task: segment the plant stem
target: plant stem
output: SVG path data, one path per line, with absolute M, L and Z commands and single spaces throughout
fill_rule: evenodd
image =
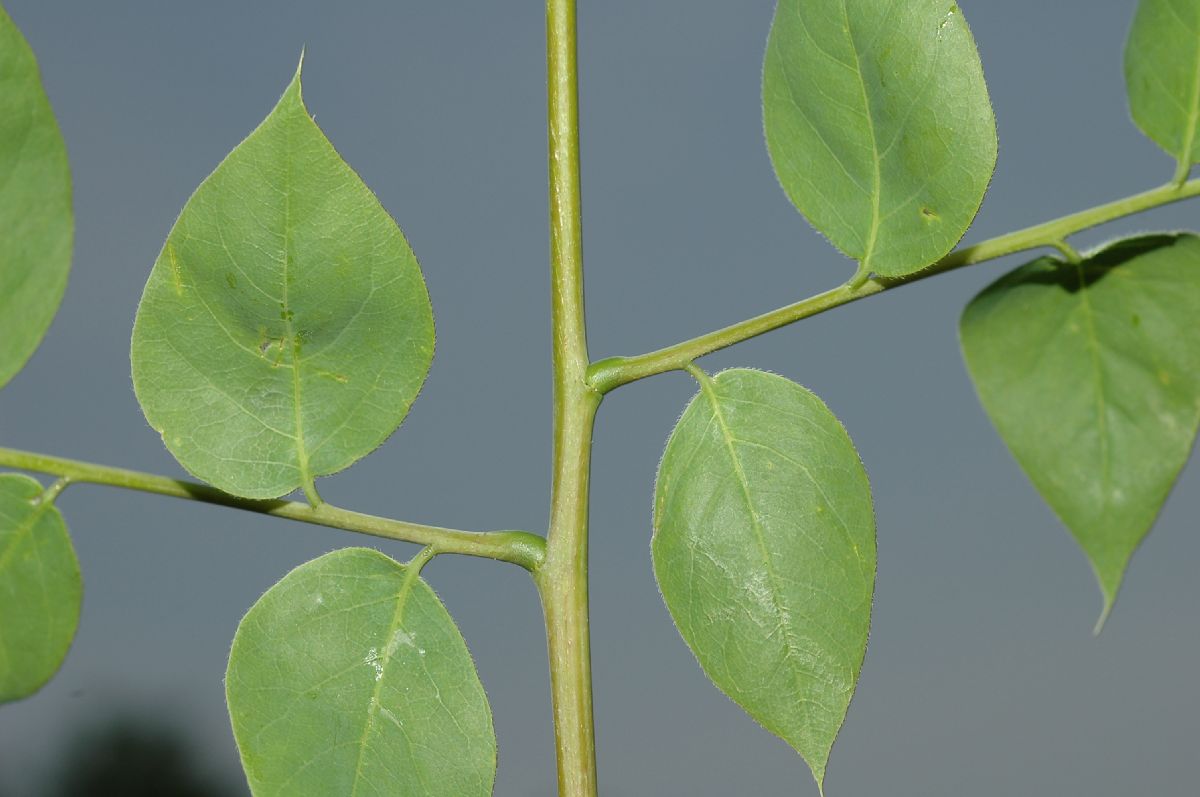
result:
M 59 476 L 71 483 L 89 483 L 116 487 L 217 505 L 394 540 L 415 543 L 431 547 L 437 554 L 461 554 L 508 562 L 535 573 L 545 559 L 545 541 L 539 536 L 523 531 L 504 531 L 477 533 L 429 526 L 378 517 L 338 508 L 325 503 L 315 507 L 303 502 L 249 500 L 227 494 L 210 486 L 151 474 L 59 458 L 7 448 L 0 448 L 0 466 Z
M 583 293 L 576 0 L 547 0 L 547 51 L 554 406 L 552 503 L 545 563 L 535 575 L 545 615 L 551 676 L 559 788 L 560 797 L 595 797 L 597 790 L 592 703 L 588 594 L 588 511 L 592 429 L 601 397 L 586 384 L 588 361 Z
M 545 563 L 535 576 L 544 609 L 550 666 L 557 767 L 560 797 L 596 797 L 597 785 L 592 697 L 588 583 L 588 530 L 590 462 L 592 429 L 599 396 L 589 391 L 578 390 L 555 401 L 562 408 L 556 411 L 554 473 L 550 532 Z
M 899 278 L 876 278 L 859 285 L 853 281 L 832 290 L 708 334 L 653 352 L 632 357 L 616 357 L 598 361 L 589 368 L 587 382 L 600 393 L 606 393 L 628 383 L 668 371 L 683 369 L 697 358 L 851 302 L 934 276 L 1022 251 L 1043 247 L 1061 248 L 1068 237 L 1086 229 L 1158 207 L 1200 195 L 1200 178 L 1179 184 L 1173 183 L 957 250 L 924 270 Z

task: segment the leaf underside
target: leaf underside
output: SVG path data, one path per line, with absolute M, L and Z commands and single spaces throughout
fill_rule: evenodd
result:
M 52 503 L 40 501 L 44 489 L 37 481 L 22 475 L 0 473 L 0 703 L 17 700 L 35 693 L 57 672 L 67 653 L 78 625 L 82 594 L 82 584 L 78 562 L 63 519 Z
M 1152 235 L 1126 239 L 1108 246 L 1075 265 L 1048 256 L 1021 267 L 994 283 L 969 304 L 961 320 L 961 339 L 966 362 L 982 402 L 1003 440 L 1046 501 L 1073 534 L 1092 564 L 1104 596 L 1106 616 L 1117 596 L 1129 559 L 1151 527 L 1192 448 L 1200 418 L 1200 239 L 1190 235 Z
M 1185 167 L 1200 161 L 1200 19 L 1200 0 L 1140 0 L 1125 51 L 1125 76 L 1132 117 L 1141 130 Z
M 656 577 L 672 618 L 709 678 L 764 727 L 784 739 L 805 758 L 819 784 L 823 781 L 830 750 L 845 717 L 862 665 L 868 636 L 876 565 L 875 527 L 869 482 L 846 430 L 814 394 L 784 378 L 753 370 L 730 370 L 711 378 L 701 375 L 702 390 L 690 403 L 669 440 L 657 478 L 652 551 Z
M 275 498 L 312 485 L 313 478 L 342 470 L 380 445 L 401 423 L 428 373 L 434 346 L 432 311 L 420 269 L 404 237 L 371 192 L 338 155 L 304 108 L 299 72 L 267 119 L 206 179 L 186 205 L 151 273 L 137 315 L 131 349 L 134 387 L 150 425 L 160 432 L 167 447 L 189 472 L 230 493 L 251 498 Z
M 0 388 L 22 368 L 42 340 L 60 304 L 67 283 L 73 239 L 70 172 L 65 145 L 43 87 L 34 54 L 4 9 L 0 6 Z
M 470 655 L 460 633 L 438 598 L 416 572 L 371 549 L 350 549 L 333 552 L 297 568 L 259 599 L 240 624 L 230 656 L 226 685 L 231 721 L 251 790 L 255 797 L 379 797 L 410 794 L 425 797 L 485 797 L 492 793 L 496 762 L 496 745 L 490 709 Z
M 894 277 L 918 271 L 944 256 L 960 240 L 978 211 L 996 163 L 997 145 L 995 121 L 974 39 L 957 5 L 939 0 L 779 0 L 768 44 L 763 77 L 764 126 L 771 159 L 786 194 L 811 223 L 844 253 L 860 262 L 861 272 Z

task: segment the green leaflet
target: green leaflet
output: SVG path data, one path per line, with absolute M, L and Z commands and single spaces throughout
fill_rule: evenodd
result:
M 1200 160 L 1200 138 L 1198 128 L 1200 117 L 1200 0 L 1140 0 L 1125 51 L 1125 73 L 1131 112 L 1135 122 L 1143 132 L 1179 162 L 1181 176 L 1186 174 L 1192 164 Z
M 254 797 L 356 797 L 406 795 L 429 797 L 484 797 L 491 794 L 496 764 L 496 744 L 489 705 L 466 645 L 443 605 L 419 576 L 420 564 L 404 566 L 371 549 L 348 549 L 327 554 L 292 571 L 253 606 L 239 626 L 230 655 L 226 687 L 233 728 Z
M 895 277 L 918 271 L 942 257 L 960 240 L 977 213 L 995 167 L 997 152 L 995 121 L 974 40 L 957 4 L 940 0 L 779 0 L 767 49 L 763 81 L 764 122 L 768 147 L 779 181 L 794 204 L 837 248 L 860 262 L 860 273 Z
M 82 593 L 82 585 L 79 565 L 63 519 L 51 500 L 43 500 L 44 489 L 37 481 L 22 475 L 0 473 L 0 702 L 13 701 L 33 694 L 53 676 L 64 660 L 78 625 Z
M 133 382 L 147 419 L 187 471 L 230 493 L 250 498 L 276 498 L 302 487 L 315 503 L 314 477 L 342 470 L 380 445 L 403 420 L 429 369 L 434 345 L 432 310 L 419 266 L 399 229 L 366 186 L 342 160 L 307 113 L 298 72 L 278 104 L 264 122 L 217 167 L 187 203 L 151 273 L 138 312 L 132 343 Z
M 73 239 L 70 172 L 65 146 L 41 81 L 35 56 L 7 13 L 0 6 L 0 388 L 22 368 L 42 340 L 60 304 L 68 279 Z
M 1077 266 L 1047 256 L 1017 269 L 987 288 L 967 306 L 960 327 L 965 360 L 984 406 L 1000 434 L 1035 486 L 1075 537 L 1091 561 L 1105 598 L 1103 621 L 1114 603 L 1129 559 L 1151 527 L 1191 449 L 1200 418 L 1200 239 L 1189 235 L 1152 235 L 1123 240 L 1093 253 Z
M 655 573 L 664 598 L 680 632 L 713 682 L 767 729 L 784 739 L 806 759 L 818 783 L 822 784 L 831 747 L 845 717 L 861 668 L 867 642 L 876 567 L 875 527 L 869 481 L 853 445 L 844 428 L 815 394 L 781 377 L 751 370 L 730 370 L 711 378 L 696 370 L 702 389 L 685 411 L 669 441 L 658 473 L 652 549 Z

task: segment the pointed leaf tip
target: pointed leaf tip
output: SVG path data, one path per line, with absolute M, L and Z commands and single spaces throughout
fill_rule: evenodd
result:
M 736 369 L 710 377 L 692 368 L 702 388 L 684 412 L 667 445 L 657 478 L 652 549 L 655 576 L 675 624 L 710 679 L 759 723 L 782 738 L 803 757 L 822 789 L 828 759 L 860 674 L 869 631 L 876 558 L 874 514 L 867 475 L 845 429 L 814 394 L 782 377 L 759 371 Z
M 149 424 L 161 433 L 166 446 L 189 472 L 231 494 L 257 499 L 277 498 L 303 487 L 315 504 L 314 479 L 344 469 L 382 444 L 404 419 L 429 370 L 434 348 L 433 314 L 420 268 L 403 234 L 366 185 L 339 156 L 303 105 L 299 69 L 269 117 L 206 178 L 183 209 L 150 275 L 136 317 L 131 354 L 134 388 Z
M 297 89 L 299 90 L 302 79 L 303 70 L 306 54 L 306 47 L 302 47 L 298 62 L 292 82 L 297 85 Z
M 984 408 L 1017 461 L 1088 556 L 1105 600 L 1098 631 L 1110 615 L 1132 555 L 1151 528 L 1191 450 L 1200 424 L 1200 281 L 1200 239 L 1192 235 L 1148 235 L 1121 240 L 1087 256 L 1077 265 L 1047 256 L 1019 268 L 985 289 L 966 309 L 959 328 L 965 360 Z
M 1104 600 L 1104 605 L 1101 614 L 1096 623 L 1093 629 L 1093 637 L 1100 637 L 1110 617 L 1115 604 L 1116 596 L 1115 594 L 1110 595 L 1106 594 Z

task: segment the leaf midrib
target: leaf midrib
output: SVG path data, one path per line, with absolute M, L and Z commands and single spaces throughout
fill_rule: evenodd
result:
M 44 501 L 35 505 L 25 521 L 20 523 L 10 537 L 12 541 L 0 556 L 0 573 L 4 572 L 9 566 L 17 548 L 24 542 L 24 538 L 28 536 L 49 508 L 53 506 L 50 502 Z
M 20 522 L 14 532 L 10 536 L 11 542 L 0 556 L 0 573 L 6 571 L 10 565 L 16 551 L 23 545 L 49 509 L 53 507 L 53 503 L 46 500 L 39 500 L 35 497 L 36 502 L 25 520 Z M 12 658 L 5 635 L 0 634 L 0 649 L 3 653 L 3 658 L 6 665 Z M 43 595 L 43 603 L 49 607 L 46 591 L 44 578 L 39 580 Z M 44 573 L 41 560 L 41 551 L 35 546 L 33 550 L 38 561 L 39 569 Z
M 292 365 L 293 411 L 298 468 L 303 490 L 312 503 L 315 493 L 314 479 L 310 466 L 303 425 L 300 344 L 295 332 L 289 298 L 289 273 L 292 245 L 291 206 L 292 159 L 290 126 L 285 123 L 283 127 L 284 141 L 284 179 L 283 196 L 284 200 L 282 278 L 281 307 L 286 335 L 291 345 Z
M 1188 117 L 1181 149 L 1177 156 L 1180 174 L 1184 174 L 1189 171 L 1193 161 L 1193 150 L 1200 121 L 1200 43 L 1194 49 L 1193 66 L 1193 75 L 1190 106 L 1187 110 Z M 1173 0 L 1166 0 L 1166 5 L 1188 32 L 1193 30 L 1174 5 Z M 1194 19 L 1192 25 L 1198 22 Z
M 789 661 L 801 658 L 801 650 L 791 628 L 791 614 L 781 601 L 782 590 L 767 547 L 762 522 L 755 507 L 750 491 L 750 486 L 734 444 L 734 437 L 721 410 L 713 379 L 697 368 L 695 375 L 700 383 L 701 389 L 711 406 L 739 484 L 741 493 L 751 517 L 756 541 L 772 591 L 772 601 L 779 619 L 782 636 Z M 805 690 L 799 674 L 794 668 L 789 667 L 798 694 L 803 695 Z
M 367 718 L 359 741 L 352 789 L 350 797 L 357 797 L 359 785 L 362 781 L 362 773 L 364 755 L 367 747 L 368 738 L 373 730 L 381 706 L 379 701 L 388 667 L 396 652 L 391 647 L 391 641 L 402 625 L 404 610 L 414 585 L 419 578 L 420 566 L 411 562 L 404 570 L 404 578 L 396 597 L 396 608 L 381 647 L 382 657 L 379 663 L 381 670 L 376 680 L 367 708 Z
M 862 62 L 851 27 L 847 0 L 840 0 L 847 36 L 855 63 L 854 71 L 862 94 L 864 113 L 870 138 L 873 161 L 873 188 L 871 192 L 872 216 L 863 255 L 860 261 L 860 272 L 869 273 L 870 261 L 875 249 L 881 222 L 881 204 L 882 166 L 878 140 L 873 119 L 871 106 L 862 70 Z
M 1080 307 L 1085 321 L 1086 340 L 1093 372 L 1096 394 L 1096 407 L 1102 470 L 1102 501 L 1106 506 L 1111 488 L 1111 453 L 1109 443 L 1107 419 L 1107 401 L 1104 388 L 1104 375 L 1100 349 L 1100 344 L 1095 322 L 1095 315 L 1088 292 L 1084 267 L 1081 263 L 1074 264 L 1079 282 Z

